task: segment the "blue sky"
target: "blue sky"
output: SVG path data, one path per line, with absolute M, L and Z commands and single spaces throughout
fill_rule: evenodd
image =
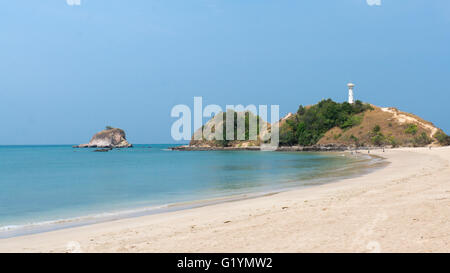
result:
M 299 104 L 308 105 L 329 97 L 337 101 L 347 100 L 346 82 L 356 83 L 356 98 L 381 106 L 394 106 L 404 111 L 411 112 L 433 122 L 449 134 L 450 130 L 448 106 L 450 102 L 450 0 L 381 0 L 381 6 L 369 6 L 365 0 L 156 0 L 81 0 L 80 5 L 70 5 L 64 0 L 29 1 L 31 0 L 0 1 L 0 144 L 69 144 L 86 143 L 94 133 L 109 125 L 125 129 L 131 143 L 172 143 L 170 128 L 175 119 L 170 117 L 170 109 L 177 104 L 193 105 L 193 96 L 202 96 L 205 104 L 279 104 L 281 115 L 297 110 Z

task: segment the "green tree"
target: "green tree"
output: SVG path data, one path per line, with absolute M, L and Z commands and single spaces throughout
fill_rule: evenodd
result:
M 280 145 L 298 145 L 307 146 L 316 144 L 323 136 L 327 131 L 336 126 L 344 129 L 359 125 L 362 120 L 362 113 L 373 108 L 369 105 L 358 101 L 354 104 L 350 104 L 347 102 L 341 103 L 337 103 L 329 99 L 322 101 L 315 105 L 308 107 L 299 106 L 299 108 L 295 116 L 290 118 L 290 122 L 286 122 L 280 129 Z
M 381 130 L 381 127 L 379 125 L 375 125 L 372 131 L 373 131 L 374 134 L 378 134 Z
M 372 135 L 371 140 L 372 144 L 376 145 L 377 146 L 381 146 L 385 144 L 386 142 L 386 138 L 381 132 L 381 128 L 379 125 L 375 125 L 373 129 L 372 130 Z
M 450 145 L 450 136 L 446 135 L 444 132 L 440 131 L 438 131 L 434 136 L 438 141 L 441 145 L 446 146 Z
M 228 113 L 224 112 L 222 113 L 223 117 L 223 139 L 221 140 L 216 140 L 216 145 L 223 147 L 226 147 L 230 145 L 231 140 L 227 140 L 226 137 L 227 126 L 226 121 L 227 114 Z M 244 116 L 245 128 L 244 135 L 245 133 L 245 140 L 250 140 L 250 125 L 249 127 L 250 121 L 250 115 L 255 115 L 249 111 L 246 111 Z M 229 111 L 227 112 L 234 115 L 233 131 L 234 133 L 233 140 L 237 140 L 237 133 L 238 113 L 235 111 Z M 258 116 L 256 116 L 256 123 L 257 121 L 256 130 L 256 134 L 258 137 L 259 133 L 259 124 L 264 121 Z
M 417 125 L 415 124 L 409 124 L 406 129 L 405 132 L 405 133 L 415 135 L 417 133 L 418 129 Z
M 425 132 L 423 132 L 419 135 L 421 136 L 416 136 L 413 140 L 413 145 L 417 147 L 419 147 L 427 145 L 431 143 L 432 143 L 432 141 Z

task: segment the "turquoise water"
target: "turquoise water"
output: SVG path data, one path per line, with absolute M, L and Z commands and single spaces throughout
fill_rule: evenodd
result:
M 138 145 L 134 148 L 113 150 L 105 153 L 93 152 L 93 149 L 74 149 L 70 146 L 0 146 L 0 229 L 7 230 L 32 224 L 128 210 L 161 206 L 167 204 L 209 199 L 235 195 L 270 192 L 292 187 L 319 184 L 356 171 L 352 166 L 368 161 L 365 159 L 333 154 L 244 151 L 171 151 L 167 149 L 170 145 Z

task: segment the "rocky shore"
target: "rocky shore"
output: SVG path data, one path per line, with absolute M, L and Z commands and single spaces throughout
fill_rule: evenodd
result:
M 242 151 L 247 150 L 258 151 L 260 150 L 260 146 L 237 147 L 216 147 L 210 146 L 212 147 L 202 146 L 194 146 L 184 145 L 186 146 L 182 146 L 170 147 L 171 150 L 182 151 L 235 151 L 239 150 Z
M 366 150 L 383 149 L 382 147 L 359 147 L 340 145 L 316 145 L 314 146 L 281 146 L 276 149 L 276 151 L 287 151 L 285 152 L 294 151 L 305 152 L 309 151 L 314 152 L 337 151 L 362 150 Z M 193 146 L 185 145 L 183 146 L 170 147 L 171 150 L 178 151 L 261 151 L 261 146 L 237 147 L 219 147 L 197 146 Z

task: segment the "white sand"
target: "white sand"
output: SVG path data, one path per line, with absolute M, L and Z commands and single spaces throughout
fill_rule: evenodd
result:
M 391 164 L 385 168 L 360 177 L 320 186 L 280 193 L 275 195 L 168 213 L 125 219 L 104 223 L 0 240 L 0 252 L 66 252 L 70 249 L 79 251 L 78 244 L 83 252 L 378 252 L 450 252 L 450 148 L 409 148 L 371 152 L 386 157 Z

